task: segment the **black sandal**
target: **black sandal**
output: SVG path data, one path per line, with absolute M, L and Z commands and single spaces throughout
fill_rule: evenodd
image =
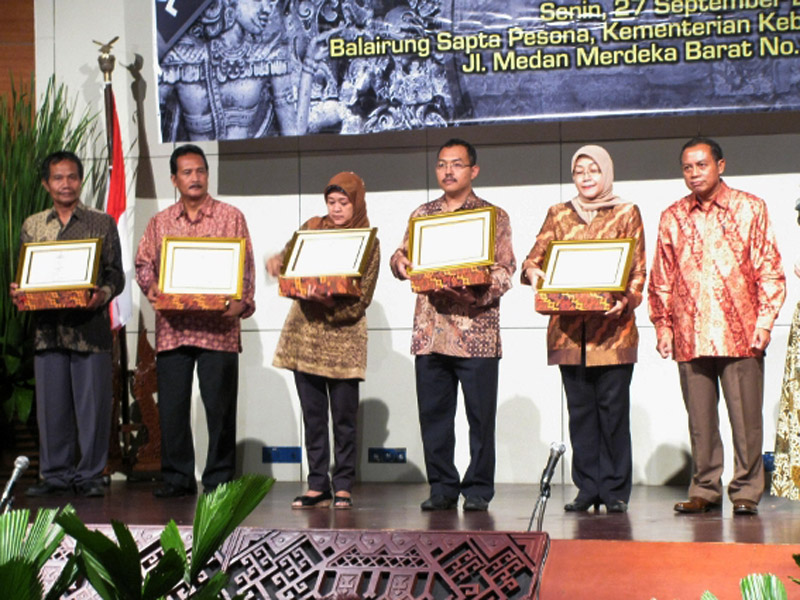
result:
M 333 506 L 334 509 L 352 509 L 353 507 L 352 496 L 335 496 Z
M 330 491 L 325 491 L 318 495 L 302 495 L 294 498 L 292 502 L 292 509 L 326 508 L 330 506 L 332 498 Z

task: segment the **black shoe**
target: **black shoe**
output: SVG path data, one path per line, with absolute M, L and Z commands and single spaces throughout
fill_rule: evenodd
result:
M 607 513 L 626 513 L 628 509 L 628 506 L 626 502 L 622 500 L 616 500 L 606 504 Z
M 457 507 L 458 499 L 438 494 L 432 495 L 420 505 L 421 511 L 434 511 L 455 509 Z
M 64 495 L 70 491 L 69 486 L 54 483 L 50 481 L 44 480 L 39 483 L 28 488 L 24 494 L 28 497 L 35 497 L 58 496 Z
M 74 489 L 76 494 L 85 497 L 102 497 L 105 495 L 105 491 L 102 485 L 99 481 L 86 481 L 76 484 Z
M 463 505 L 463 511 L 487 511 L 489 506 L 489 501 L 481 497 L 475 496 L 466 496 Z
M 294 498 L 291 505 L 292 509 L 328 508 L 331 504 L 332 500 L 332 495 L 329 489 L 319 494 L 313 495 L 306 494 Z
M 599 509 L 600 501 L 597 499 L 588 500 L 577 497 L 572 502 L 565 505 L 563 509 L 567 512 L 586 512 L 592 507 L 594 507 L 596 513 Z
M 174 484 L 166 483 L 152 491 L 155 498 L 174 498 L 195 495 L 197 492 L 196 488 L 180 486 Z

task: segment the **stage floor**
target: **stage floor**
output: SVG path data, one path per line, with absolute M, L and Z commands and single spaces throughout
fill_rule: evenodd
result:
M 729 501 L 723 504 L 722 510 L 699 515 L 679 515 L 673 512 L 674 502 L 685 499 L 686 488 L 659 486 L 634 486 L 629 513 L 607 515 L 603 506 L 598 513 L 565 513 L 562 506 L 576 494 L 574 487 L 555 485 L 549 501 L 543 527 L 554 540 L 619 540 L 661 542 L 731 542 L 753 544 L 800 544 L 800 503 L 764 495 L 758 516 L 733 516 Z M 327 509 L 291 510 L 290 504 L 293 497 L 303 492 L 303 483 L 277 482 L 269 494 L 243 524 L 250 527 L 268 528 L 454 530 L 526 531 L 538 493 L 538 486 L 501 483 L 487 513 L 466 513 L 461 510 L 422 513 L 418 505 L 429 495 L 426 484 L 373 483 L 357 485 L 354 490 L 354 510 Z M 163 525 L 172 518 L 180 525 L 191 525 L 197 497 L 162 500 L 155 499 L 151 493 L 156 483 L 113 481 L 104 498 L 89 499 L 70 496 L 42 499 L 26 498 L 22 484 L 16 491 L 15 508 L 57 507 L 71 502 L 85 523 L 104 525 L 115 519 L 131 525 Z

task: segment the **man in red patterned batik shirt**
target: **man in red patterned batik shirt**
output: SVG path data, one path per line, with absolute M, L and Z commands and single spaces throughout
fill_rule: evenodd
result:
M 728 489 L 735 515 L 755 515 L 765 485 L 762 452 L 763 430 L 763 354 L 770 340 L 771 329 L 785 298 L 785 276 L 764 201 L 748 193 L 729 188 L 721 178 L 726 167 L 721 148 L 714 140 L 696 137 L 685 144 L 680 157 L 685 183 L 692 193 L 669 207 L 661 216 L 657 245 L 648 289 L 650 317 L 656 328 L 658 353 L 664 358 L 672 356 L 678 363 L 681 388 L 688 415 L 693 463 L 693 471 L 688 500 L 675 504 L 677 513 L 698 513 L 720 508 L 722 497 L 723 448 L 719 432 L 718 404 L 720 384 L 726 401 L 732 429 L 734 449 L 734 473 Z
M 160 292 L 158 287 L 163 237 L 245 238 L 246 247 L 241 300 L 231 299 L 225 312 L 201 311 L 156 311 L 156 338 L 159 416 L 161 428 L 161 455 L 163 485 L 154 491 L 155 496 L 161 498 L 177 497 L 196 493 L 195 462 L 190 412 L 193 375 L 196 366 L 201 398 L 205 408 L 208 431 L 208 452 L 202 480 L 206 492 L 233 479 L 235 470 L 237 395 L 238 387 L 238 355 L 241 351 L 240 321 L 254 314 L 254 263 L 252 246 L 245 218 L 237 208 L 213 199 L 208 193 L 208 164 L 202 149 L 189 144 L 176 148 L 170 159 L 171 179 L 179 194 L 179 201 L 152 217 L 139 244 L 135 262 L 137 282 L 150 302 L 154 303 Z

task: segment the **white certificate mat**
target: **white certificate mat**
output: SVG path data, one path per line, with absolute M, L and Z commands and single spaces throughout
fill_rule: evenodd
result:
M 167 237 L 163 239 L 159 288 L 163 294 L 212 294 L 230 296 L 236 299 L 241 298 L 245 250 L 245 238 L 188 238 Z
M 409 256 L 413 272 L 442 270 L 453 268 L 494 264 L 495 211 L 493 207 L 479 209 L 462 211 L 440 215 L 414 218 L 409 224 Z
M 632 258 L 632 253 L 635 240 L 628 238 L 616 240 L 558 241 L 551 242 L 547 251 L 544 265 L 545 277 L 540 286 L 540 291 L 549 292 L 585 292 L 624 291 L 627 284 Z
M 290 244 L 281 275 L 285 277 L 304 277 L 341 276 L 360 277 L 363 273 L 369 253 L 376 235 L 377 228 L 358 229 L 308 230 L 297 231 Z
M 27 291 L 45 291 L 71 289 L 91 289 L 95 284 L 99 267 L 100 252 L 103 240 L 96 238 L 84 240 L 34 243 L 24 244 L 20 256 L 17 278 L 19 289 Z

